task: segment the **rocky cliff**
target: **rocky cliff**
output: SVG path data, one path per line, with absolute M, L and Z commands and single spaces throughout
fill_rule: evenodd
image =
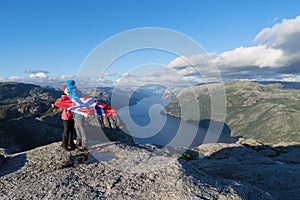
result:
M 20 151 L 49 143 L 50 142 L 58 141 L 61 137 L 62 127 L 58 112 L 54 113 L 50 112 L 47 114 L 58 115 L 52 118 L 52 126 L 50 126 L 36 119 L 46 114 L 49 110 L 51 103 L 55 101 L 62 93 L 54 88 L 35 86 L 37 85 L 9 82 L 4 82 L 0 84 L 0 133 L 1 131 L 0 140 L 0 148 L 7 153 L 11 153 Z
M 55 143 L 24 152 L 7 156 L 0 166 L 0 199 L 236 199 L 299 199 L 300 173 L 299 169 L 300 163 L 299 157 L 300 149 L 299 144 L 292 144 L 284 143 L 272 146 L 264 145 L 257 141 L 240 139 L 237 143 L 229 144 L 205 144 L 187 151 L 183 154 L 170 153 L 170 148 L 161 148 L 151 145 L 128 145 L 123 143 L 113 142 L 98 144 L 89 148 L 89 153 L 83 153 L 75 151 L 65 152 L 59 147 L 59 143 Z

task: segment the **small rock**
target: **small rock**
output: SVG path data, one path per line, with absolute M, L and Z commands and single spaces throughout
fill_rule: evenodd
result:
M 237 142 L 235 143 L 239 144 L 253 147 L 258 146 L 266 145 L 266 144 L 260 141 L 255 140 L 250 138 L 239 138 Z

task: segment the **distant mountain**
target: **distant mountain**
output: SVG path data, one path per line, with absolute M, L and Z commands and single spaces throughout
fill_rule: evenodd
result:
M 30 149 L 53 142 L 61 140 L 63 128 L 61 118 L 61 109 L 51 109 L 51 103 L 55 102 L 63 93 L 59 90 L 49 87 L 43 87 L 30 84 L 11 82 L 0 82 L 0 153 L 11 153 L 18 152 Z M 109 128 L 110 133 L 108 137 L 113 140 L 119 137 L 115 133 L 115 129 L 117 129 L 124 126 L 120 120 L 107 117 L 99 117 L 99 122 L 102 128 Z M 96 99 L 105 103 L 110 102 L 111 92 L 108 88 L 98 88 L 96 95 Z M 124 140 L 130 140 L 130 139 L 124 136 Z
M 129 89 L 124 88 L 122 89 L 111 87 L 97 87 L 93 88 L 83 88 L 81 89 L 84 95 L 91 96 L 92 96 L 99 102 L 108 104 L 113 106 L 113 108 L 117 110 L 123 107 L 136 104 L 137 102 L 146 97 L 149 97 L 149 94 L 143 91 L 139 90 L 133 91 Z M 129 98 L 129 102 L 127 101 Z
M 275 84 L 284 89 L 300 89 L 300 82 L 291 82 L 275 81 L 257 81 L 257 83 L 269 85 L 270 84 Z
M 1 82 L 0 85 L 0 140 L 0 147 L 6 151 L 6 153 L 10 153 L 32 148 L 40 145 L 59 140 L 61 136 L 62 127 L 59 115 L 60 111 L 52 112 L 51 103 L 55 102 L 57 98 L 59 98 L 62 92 L 49 87 L 43 87 L 30 84 L 11 82 Z M 36 119 L 47 114 L 52 119 L 45 123 Z
M 50 106 L 49 102 L 54 102 L 58 98 L 59 98 L 62 92 L 49 87 L 43 87 L 35 85 L 22 83 L 6 82 L 2 82 L 0 85 L 0 107 L 1 105 L 0 114 L 0 120 L 4 120 L 13 119 L 21 117 L 21 118 L 28 117 L 36 117 L 43 114 L 48 110 Z
M 238 81 L 231 83 L 225 83 L 227 105 L 226 118 L 225 123 L 230 126 L 232 136 L 242 136 L 248 138 L 252 138 L 271 143 L 277 143 L 282 141 L 289 142 L 295 141 L 300 142 L 300 90 L 290 89 L 283 89 L 282 85 L 278 84 L 262 84 L 251 82 L 246 82 Z M 181 107 L 185 107 L 190 110 L 191 115 L 185 117 L 186 120 L 201 120 L 210 118 L 210 94 L 206 85 L 199 85 L 187 89 L 182 92 L 177 99 L 173 100 L 165 109 L 166 113 L 173 116 L 180 117 L 181 115 Z M 197 118 L 193 108 L 189 108 L 190 103 L 188 102 L 192 101 L 191 92 L 194 92 L 197 98 L 200 109 L 200 119 Z M 179 102 L 185 102 L 184 105 L 180 105 Z M 213 91 L 218 93 L 218 90 Z

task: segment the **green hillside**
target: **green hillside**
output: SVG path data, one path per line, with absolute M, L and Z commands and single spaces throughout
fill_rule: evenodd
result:
M 284 89 L 278 84 L 265 85 L 251 82 L 246 82 L 239 81 L 225 84 L 227 109 L 225 122 L 229 125 L 233 136 L 242 136 L 256 139 L 271 143 L 277 143 L 282 141 L 289 142 L 295 141 L 300 143 L 300 90 Z M 211 97 L 206 85 L 200 85 L 184 90 L 177 99 L 171 102 L 165 109 L 165 113 L 175 116 L 180 117 L 182 108 L 190 110 L 190 115 L 182 117 L 187 120 L 195 120 L 210 119 L 211 102 L 210 101 Z M 191 99 L 192 92 L 196 95 L 200 109 L 200 119 L 197 115 L 194 108 L 189 108 Z M 218 92 L 217 88 L 214 92 Z

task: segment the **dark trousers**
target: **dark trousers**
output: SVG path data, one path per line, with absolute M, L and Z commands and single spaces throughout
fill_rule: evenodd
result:
M 63 131 L 62 142 L 62 146 L 66 148 L 71 147 L 75 146 L 74 145 L 74 120 L 63 120 L 64 132 Z

